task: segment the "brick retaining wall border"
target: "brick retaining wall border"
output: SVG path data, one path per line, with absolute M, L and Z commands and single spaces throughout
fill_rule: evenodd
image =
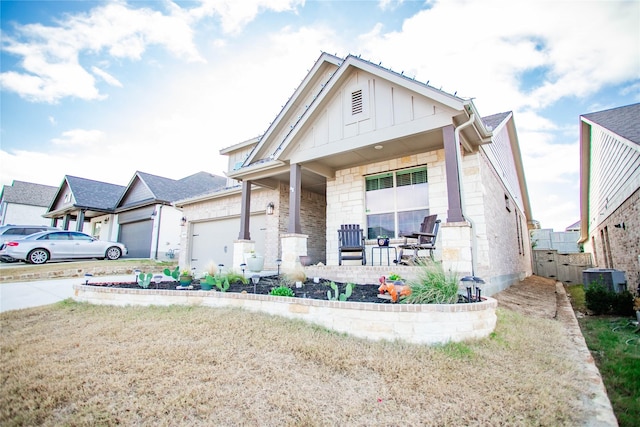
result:
M 139 306 L 196 305 L 211 307 L 236 307 L 255 312 L 260 312 L 304 321 L 357 337 L 375 340 L 398 340 L 419 344 L 438 344 L 485 338 L 494 331 L 497 320 L 496 312 L 497 300 L 487 297 L 483 302 L 471 304 L 386 304 L 330 301 L 251 294 L 225 293 L 213 291 L 157 290 L 110 288 L 78 284 L 73 286 L 75 301 L 120 306 L 135 305 Z

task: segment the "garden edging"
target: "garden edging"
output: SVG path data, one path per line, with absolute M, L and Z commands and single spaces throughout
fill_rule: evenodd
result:
M 266 313 L 304 321 L 357 337 L 375 340 L 400 340 L 420 344 L 434 344 L 484 338 L 494 331 L 497 320 L 496 314 L 497 300 L 487 296 L 481 303 L 465 304 L 383 304 L 282 297 L 244 293 L 227 293 L 211 291 L 128 289 L 75 284 L 73 300 L 89 303 L 120 306 L 133 305 L 143 306 L 156 305 L 198 305 L 212 307 L 239 307 L 250 311 Z

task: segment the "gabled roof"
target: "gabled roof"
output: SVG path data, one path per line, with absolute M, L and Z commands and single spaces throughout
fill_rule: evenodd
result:
M 133 204 L 138 206 L 141 202 L 152 203 L 171 203 L 177 200 L 186 198 L 220 189 L 226 185 L 226 178 L 215 175 L 205 172 L 200 172 L 178 180 L 163 177 L 143 172 L 137 171 L 124 192 L 123 192 L 116 205 L 118 207 L 123 207 L 122 202 L 137 182 L 141 183 L 149 190 L 151 197 L 144 200 L 134 200 Z M 128 202 L 129 207 L 131 207 L 131 203 Z
M 591 130 L 594 125 L 604 128 L 620 137 L 621 141 L 640 146 L 640 103 L 629 105 L 581 115 L 580 120 L 580 211 L 581 215 L 580 226 L 581 235 L 578 243 L 584 243 L 589 237 L 589 198 L 591 174 Z M 629 146 L 640 151 L 640 147 Z
M 105 210 L 108 211 L 114 209 L 118 200 L 124 191 L 126 187 L 118 185 L 82 178 L 70 176 L 65 176 L 65 179 L 74 197 L 75 201 L 74 206 L 91 209 Z
M 482 121 L 471 100 L 466 100 L 433 87 L 397 72 L 349 54 L 345 59 L 323 53 L 303 80 L 244 162 L 241 168 L 228 175 L 239 180 L 243 175 L 254 171 L 281 168 L 287 161 L 287 154 L 293 141 L 315 114 L 321 114 L 322 106 L 349 77 L 351 70 L 361 70 L 431 99 L 443 108 L 448 109 L 457 117 L 453 121 L 460 123 L 473 116 L 475 131 L 468 131 L 483 144 L 490 141 L 491 134 Z M 279 140 L 274 140 L 276 135 L 285 135 Z M 311 99 L 306 106 L 304 101 Z
M 189 197 L 209 192 L 216 189 L 220 189 L 225 187 L 227 182 L 226 178 L 204 172 L 199 172 L 195 174 L 178 180 L 178 186 L 181 190 L 172 201 L 178 200 L 179 198 Z
M 630 105 L 582 115 L 582 117 L 609 130 L 614 133 L 635 143 L 640 145 L 640 103 Z
M 10 203 L 34 206 L 48 207 L 53 199 L 58 189 L 57 187 L 21 181 L 14 180 L 11 186 L 4 185 L 0 197 L 3 202 Z

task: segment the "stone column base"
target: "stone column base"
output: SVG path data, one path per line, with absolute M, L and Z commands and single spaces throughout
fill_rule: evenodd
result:
M 301 269 L 302 267 L 298 256 L 307 256 L 307 243 L 308 235 L 291 233 L 287 234 L 281 234 L 281 241 L 282 258 L 281 271 L 284 272 L 289 272 Z
M 245 263 L 245 254 L 255 250 L 255 241 L 251 240 L 234 240 L 233 259 L 233 265 L 229 266 L 229 270 L 241 271 L 240 265 Z
M 439 232 L 441 239 L 442 255 L 443 267 L 445 271 L 451 270 L 456 272 L 461 276 L 470 275 L 473 270 L 473 265 L 471 249 L 472 241 L 472 231 L 470 223 L 463 222 L 446 223 L 442 225 Z

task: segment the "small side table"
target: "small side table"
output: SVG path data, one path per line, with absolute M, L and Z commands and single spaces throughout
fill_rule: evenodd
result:
M 389 267 L 390 263 L 390 250 L 393 249 L 394 251 L 394 258 L 392 259 L 396 260 L 397 258 L 397 248 L 394 246 L 372 246 L 371 253 L 371 261 L 372 265 L 375 265 L 374 250 L 378 249 L 379 253 L 379 265 L 382 265 L 382 260 L 383 250 L 386 250 L 387 260 L 387 264 Z

